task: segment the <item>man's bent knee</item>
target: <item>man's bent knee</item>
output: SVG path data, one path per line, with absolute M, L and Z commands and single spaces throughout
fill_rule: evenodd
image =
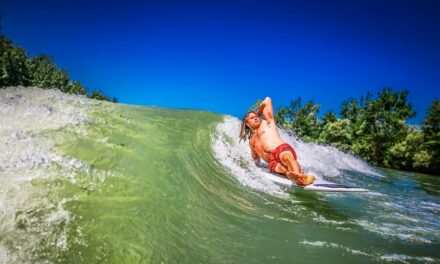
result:
M 280 159 L 283 163 L 288 162 L 293 159 L 294 161 L 295 159 L 295 158 L 293 154 L 289 151 L 284 151 L 280 153 L 279 157 Z

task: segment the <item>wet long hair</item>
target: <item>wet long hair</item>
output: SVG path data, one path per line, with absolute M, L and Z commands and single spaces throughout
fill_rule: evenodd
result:
M 247 118 L 250 113 L 253 113 L 257 115 L 257 112 L 253 111 L 249 111 L 243 118 L 241 124 L 240 132 L 239 137 L 240 138 L 239 143 L 243 140 L 245 141 L 251 138 L 253 134 L 252 130 L 248 127 L 246 123 L 247 123 Z

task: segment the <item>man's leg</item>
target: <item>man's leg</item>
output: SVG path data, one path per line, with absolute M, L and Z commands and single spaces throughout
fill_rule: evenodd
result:
M 299 164 L 296 160 L 292 152 L 288 151 L 284 151 L 279 154 L 279 156 L 280 160 L 283 165 L 283 166 L 287 168 L 288 172 L 286 172 L 286 176 L 291 179 L 295 181 L 298 185 L 306 185 L 310 184 L 314 181 L 315 177 L 311 175 L 307 175 L 303 173 Z
M 288 151 L 284 151 L 279 154 L 279 156 L 280 160 L 283 166 L 286 167 L 289 172 L 292 172 L 297 175 L 300 175 L 302 172 L 301 168 L 298 162 L 296 161 L 294 156 L 292 152 Z
M 282 174 L 287 176 L 286 174 L 288 171 L 289 170 L 280 163 L 278 163 L 275 167 L 275 169 L 274 169 L 276 173 Z
M 299 177 L 293 176 L 295 175 L 291 172 L 289 172 L 287 168 L 280 163 L 278 163 L 275 168 L 275 172 L 281 174 L 282 174 L 288 178 L 292 180 L 295 180 Z

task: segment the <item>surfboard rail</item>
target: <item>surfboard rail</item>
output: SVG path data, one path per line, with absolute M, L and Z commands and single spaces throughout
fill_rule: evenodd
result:
M 343 185 L 334 183 L 320 179 L 316 179 L 314 183 L 306 186 L 299 186 L 295 184 L 292 180 L 288 179 L 283 176 L 270 173 L 265 173 L 265 177 L 277 184 L 289 188 L 298 188 L 303 189 L 309 191 L 332 192 L 368 192 L 369 190 L 362 188 Z

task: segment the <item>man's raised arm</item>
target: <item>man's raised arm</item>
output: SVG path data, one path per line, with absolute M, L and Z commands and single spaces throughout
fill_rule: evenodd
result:
M 274 115 L 273 110 L 272 101 L 270 97 L 266 97 L 259 106 L 257 114 L 260 116 L 263 115 L 264 119 L 269 122 L 273 120 L 274 120 Z

